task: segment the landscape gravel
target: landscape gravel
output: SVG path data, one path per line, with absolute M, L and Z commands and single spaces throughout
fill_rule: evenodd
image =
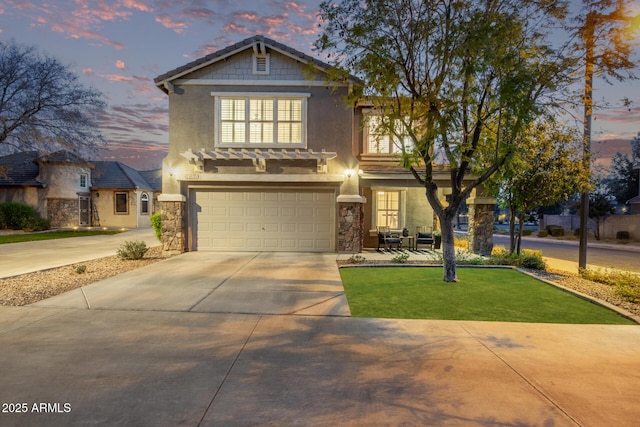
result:
M 21 306 L 30 304 L 104 279 L 166 259 L 162 255 L 161 246 L 149 248 L 142 260 L 123 260 L 116 255 L 84 262 L 12 277 L 0 280 L 0 305 L 11 306 Z

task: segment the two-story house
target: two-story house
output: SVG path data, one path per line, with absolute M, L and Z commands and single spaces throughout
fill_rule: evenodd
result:
M 163 163 L 163 193 L 159 199 L 163 220 L 163 243 L 165 251 L 178 252 L 186 250 L 360 252 L 364 246 L 376 247 L 378 226 L 388 226 L 395 230 L 410 229 L 412 234 L 418 226 L 435 227 L 432 211 L 421 188 L 410 174 L 399 166 L 395 145 L 390 138 L 370 133 L 366 118 L 371 106 L 365 104 L 347 105 L 343 100 L 360 81 L 355 76 L 338 83 L 328 81 L 330 65 L 263 36 L 254 36 L 156 77 L 155 84 L 169 96 L 169 152 Z M 442 187 L 449 175 L 442 171 Z

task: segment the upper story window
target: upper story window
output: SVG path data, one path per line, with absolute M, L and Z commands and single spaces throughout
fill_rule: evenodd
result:
M 84 189 L 87 188 L 88 184 L 88 175 L 86 174 L 80 174 L 79 186 Z
M 385 130 L 381 129 L 381 117 L 372 114 L 365 116 L 364 139 L 364 153 L 368 154 L 391 155 L 403 153 L 403 149 L 406 151 L 411 151 L 413 147 L 413 142 L 408 135 L 399 138 L 397 135 L 404 134 L 401 123 L 397 125 L 397 131 L 393 134 Z
M 306 147 L 306 108 L 308 95 L 304 94 L 271 95 L 242 94 L 238 95 L 214 94 L 216 110 L 216 145 L 230 147 L 237 146 Z

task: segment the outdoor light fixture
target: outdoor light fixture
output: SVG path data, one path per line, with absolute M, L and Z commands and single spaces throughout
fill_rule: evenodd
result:
M 354 174 L 356 172 L 352 169 L 346 169 L 344 173 L 347 177 L 347 178 L 351 178 Z

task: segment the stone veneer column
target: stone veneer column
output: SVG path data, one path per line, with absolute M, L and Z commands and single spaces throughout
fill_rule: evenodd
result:
M 493 248 L 494 206 L 496 202 L 496 198 L 486 197 L 477 197 L 466 200 L 469 207 L 469 223 L 468 228 L 469 250 L 476 254 L 480 254 L 484 256 L 490 256 Z
M 338 200 L 338 252 L 345 253 L 358 253 L 362 252 L 364 235 L 363 233 L 364 221 L 364 212 L 363 207 L 366 200 L 364 197 L 357 195 L 339 195 Z
M 161 194 L 158 199 L 160 207 L 161 217 L 161 240 L 163 253 L 170 254 L 177 254 L 185 252 L 185 223 L 184 219 L 186 198 L 181 195 Z

